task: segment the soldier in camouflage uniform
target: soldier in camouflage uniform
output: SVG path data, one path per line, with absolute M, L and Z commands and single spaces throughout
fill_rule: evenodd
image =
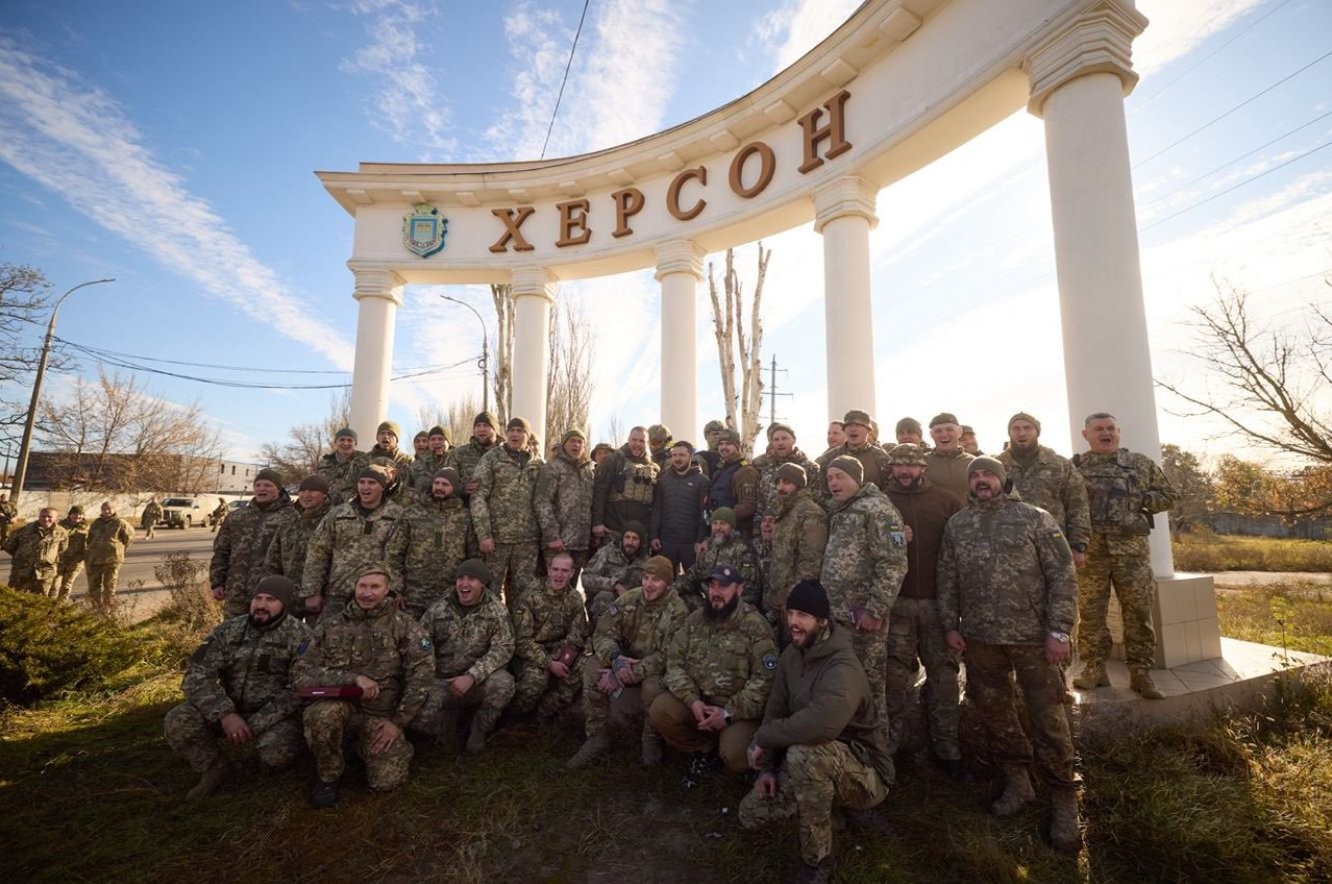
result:
M 1074 686 L 1087 691 L 1110 683 L 1104 664 L 1112 644 L 1105 618 L 1112 585 L 1122 611 L 1125 656 L 1132 690 L 1149 699 L 1165 698 L 1149 676 L 1155 657 L 1155 639 L 1151 617 L 1155 590 L 1148 540 L 1154 514 L 1168 511 L 1176 501 L 1176 492 L 1158 465 L 1145 455 L 1119 447 L 1120 429 L 1113 415 L 1097 412 L 1086 419 L 1083 434 L 1091 450 L 1074 456 L 1073 463 L 1086 481 L 1090 508 L 1091 536 L 1084 565 L 1080 571 L 1078 652 L 1085 668 L 1074 680 Z
M 666 470 L 673 442 L 671 430 L 663 424 L 653 424 L 647 428 L 647 434 L 650 457 L 660 470 Z
M 586 598 L 590 619 L 595 623 L 616 599 L 632 588 L 638 585 L 643 566 L 648 557 L 645 541 L 646 532 L 639 522 L 631 521 L 625 524 L 618 543 L 607 543 L 599 548 L 581 574 L 582 587 Z
M 693 566 L 674 580 L 673 586 L 691 611 L 706 607 L 707 586 L 717 565 L 729 565 L 742 576 L 744 583 L 744 599 L 752 608 L 759 609 L 762 603 L 764 584 L 763 575 L 752 546 L 736 529 L 736 517 L 733 510 L 723 506 L 712 513 L 712 533 L 706 547 L 698 555 Z
M 438 425 L 431 428 L 427 434 L 427 448 L 417 456 L 410 470 L 410 483 L 417 499 L 428 499 L 431 495 L 434 479 L 439 471 L 448 465 L 449 438 L 447 429 Z M 460 492 L 461 486 L 455 489 Z
M 339 686 L 360 688 L 360 696 L 334 699 L 317 699 L 303 710 L 304 734 L 316 761 L 317 779 L 311 802 L 317 808 L 333 807 L 339 797 L 338 783 L 344 770 L 343 737 L 350 734 L 365 765 L 370 789 L 378 791 L 391 790 L 405 783 L 414 749 L 403 733 L 424 706 L 432 686 L 435 667 L 433 644 L 423 628 L 399 607 L 391 589 L 389 568 L 381 562 L 360 567 L 353 596 L 335 617 L 323 618 L 316 624 L 308 649 L 295 666 L 294 681 L 298 689 Z
M 768 451 L 753 460 L 752 464 L 759 474 L 756 508 L 754 518 L 755 524 L 760 525 L 764 516 L 772 513 L 778 497 L 777 474 L 780 467 L 788 463 L 800 466 L 805 472 L 808 487 L 816 485 L 819 480 L 819 466 L 797 447 L 795 431 L 786 424 L 774 423 L 767 427 Z
M 564 435 L 551 460 L 543 466 L 538 476 L 533 502 L 540 529 L 544 555 L 549 556 L 559 552 L 569 552 L 575 564 L 574 585 L 578 580 L 578 571 L 587 562 L 591 533 L 591 510 L 594 479 L 591 462 L 586 453 L 586 437 L 580 429 L 570 429 Z
M 906 541 L 901 515 L 878 487 L 862 482 L 861 460 L 850 456 L 839 456 L 828 463 L 825 474 L 831 498 L 829 533 L 820 580 L 831 600 L 833 620 L 851 628 L 852 644 L 864 668 L 881 713 L 886 721 L 886 641 L 888 620 L 907 568 Z
M 846 441 L 840 445 L 824 452 L 817 460 L 822 480 L 813 484 L 815 497 L 826 506 L 831 506 L 828 502 L 830 494 L 826 477 L 826 471 L 833 460 L 843 456 L 849 456 L 861 462 L 863 480 L 859 484 L 869 484 L 881 489 L 890 479 L 891 465 L 886 451 L 870 440 L 870 431 L 874 422 L 867 412 L 856 408 L 847 412 L 842 423 Z
M 913 417 L 908 416 L 899 419 L 895 427 L 895 436 L 898 444 L 911 444 L 920 447 L 922 451 L 928 451 L 929 447 L 924 441 L 924 432 L 921 423 Z
M 402 560 L 390 563 L 398 570 L 406 599 L 406 608 L 417 620 L 436 603 L 453 592 L 455 571 L 463 561 L 477 554 L 477 541 L 472 526 L 470 511 L 459 494 L 463 484 L 456 470 L 446 467 L 439 470 L 427 494 L 406 510 L 401 520 Z
M 213 792 L 225 777 L 226 765 L 218 738 L 235 745 L 253 744 L 264 767 L 278 768 L 292 762 L 304 747 L 299 711 L 301 702 L 291 682 L 291 666 L 308 645 L 311 630 L 295 616 L 288 616 L 288 607 L 295 599 L 295 585 L 285 576 L 269 576 L 258 582 L 251 593 L 249 613 L 228 619 L 213 630 L 189 660 L 181 687 L 186 700 L 168 712 L 164 724 L 166 741 L 202 778 L 186 797 L 196 800 Z
M 581 600 L 570 584 L 573 572 L 572 558 L 566 553 L 558 553 L 550 560 L 545 586 L 525 593 L 513 610 L 515 645 L 513 663 L 516 685 L 512 706 L 514 714 L 523 715 L 536 708 L 541 719 L 550 719 L 567 709 L 577 700 L 583 681 L 584 651 L 589 635 L 587 616 Z M 558 658 L 572 648 L 576 656 L 567 661 Z
M 240 509 L 226 520 L 214 539 L 212 559 L 210 565 L 210 582 L 215 600 L 224 601 L 224 617 L 233 617 L 247 612 L 249 594 L 253 587 L 265 574 L 265 556 L 271 539 L 285 523 L 296 518 L 297 514 L 283 486 L 283 477 L 274 469 L 263 469 L 257 473 L 253 484 L 254 496 L 246 507 Z
M 808 474 L 800 464 L 788 461 L 777 470 L 774 477 L 778 493 L 761 527 L 762 540 L 757 551 L 765 577 L 765 587 L 762 598 L 762 613 L 781 635 L 785 636 L 785 616 L 783 608 L 786 596 L 797 583 L 804 580 L 817 580 L 821 574 L 828 537 L 828 520 L 826 511 L 813 499 L 808 487 Z
M 111 502 L 107 501 L 101 505 L 99 518 L 89 527 L 86 560 L 89 600 L 96 609 L 108 610 L 114 603 L 119 571 L 134 537 L 134 530 L 126 520 L 118 517 Z
M 996 816 L 1012 815 L 1035 796 L 1029 775 L 1034 752 L 1017 714 L 1014 681 L 1021 689 L 1038 767 L 1049 785 L 1054 812 L 1050 835 L 1056 848 L 1076 852 L 1080 847 L 1073 743 L 1064 706 L 1067 697 L 1062 665 L 1069 657 L 1069 635 L 1076 618 L 1077 577 L 1070 550 L 1059 525 L 1049 513 L 1007 495 L 1005 467 L 993 457 L 979 457 L 969 463 L 970 494 L 966 508 L 948 520 L 942 541 L 937 580 L 941 624 L 949 647 L 964 654 L 967 670 L 967 696 L 989 733 L 993 755 L 1006 774 L 1004 792 L 991 808 Z
M 668 691 L 657 696 L 649 708 L 650 723 L 670 746 L 693 752 L 685 783 L 686 788 L 696 787 L 721 759 L 735 773 L 747 770 L 746 750 L 762 715 L 779 658 L 770 625 L 752 606 L 740 599 L 743 586 L 740 574 L 731 566 L 718 565 L 710 576 L 707 605 L 691 613 L 676 631 L 668 646 L 664 684 Z
M 935 446 L 926 453 L 926 475 L 935 485 L 953 493 L 960 499 L 965 499 L 969 491 L 967 476 L 967 467 L 973 456 L 961 447 L 961 425 L 952 413 L 940 413 L 931 419 L 929 431 Z
M 15 589 L 53 597 L 57 588 L 59 564 L 68 546 L 68 534 L 57 522 L 57 511 L 53 508 L 47 507 L 40 510 L 37 519 L 14 532 L 5 541 L 2 548 L 12 556 L 8 585 Z
M 996 457 L 1005 467 L 1013 486 L 1023 501 L 1047 510 L 1061 526 L 1073 552 L 1075 564 L 1080 568 L 1084 562 L 1091 532 L 1086 483 L 1070 460 L 1039 444 L 1041 424 L 1035 417 L 1021 412 L 1011 417 L 1007 427 L 1011 446 Z
M 533 502 L 537 479 L 544 462 L 527 451 L 527 442 L 532 430 L 524 418 L 514 417 L 507 424 L 505 443 L 484 454 L 473 473 L 478 486 L 470 499 L 471 514 L 481 553 L 485 558 L 497 590 L 502 586 L 505 601 L 512 611 L 523 592 L 536 582 L 537 553 L 540 533 Z
M 452 448 L 448 454 L 447 465 L 457 470 L 465 484 L 462 494 L 466 501 L 475 492 L 478 484 L 474 474 L 481 458 L 498 444 L 496 439 L 497 419 L 489 411 L 476 414 L 473 425 L 472 437 L 467 444 Z
M 62 601 L 68 600 L 75 580 L 84 567 L 87 549 L 89 526 L 85 519 L 83 507 L 75 505 L 71 507 L 66 518 L 58 524 L 68 533 L 68 545 L 59 563 L 56 593 L 54 597 Z
M 672 635 L 689 613 L 669 583 L 675 571 L 668 558 L 654 555 L 644 566 L 642 586 L 628 591 L 609 607 L 604 616 L 598 621 L 591 640 L 593 657 L 585 666 L 583 690 L 587 740 L 566 766 L 579 769 L 610 750 L 608 719 L 613 717 L 619 722 L 636 722 L 642 718 L 641 749 L 645 767 L 661 763 L 663 745 L 645 713 L 663 689 L 661 678 L 665 670 L 666 647 Z
M 376 444 L 369 450 L 368 454 L 372 461 L 377 457 L 385 457 L 395 462 L 399 471 L 405 474 L 414 462 L 414 458 L 398 447 L 401 435 L 400 426 L 395 422 L 386 419 L 378 425 L 376 432 Z
M 308 546 L 300 590 L 303 606 L 308 613 L 337 618 L 352 595 L 361 566 L 366 561 L 402 562 L 405 539 L 401 526 L 403 508 L 383 498 L 388 479 L 384 469 L 371 466 L 363 471 L 357 482 L 357 495 L 352 501 L 333 507 L 316 528 Z
M 164 511 L 161 506 L 153 496 L 145 507 L 141 517 L 141 527 L 145 532 L 145 539 L 154 539 L 157 524 L 163 519 Z
M 627 522 L 634 521 L 646 526 L 650 522 L 655 486 L 660 469 L 648 454 L 646 431 L 642 426 L 631 428 L 626 444 L 616 451 L 595 471 L 592 514 L 593 532 L 599 541 L 618 536 Z
M 328 484 L 324 477 L 316 473 L 304 478 L 298 487 L 295 517 L 284 520 L 272 537 L 265 555 L 264 572 L 288 577 L 298 588 L 302 582 L 309 545 L 319 524 L 332 508 Z M 303 617 L 306 612 L 302 609 L 293 612 L 293 616 Z
M 828 881 L 835 862 L 832 850 L 832 812 L 835 803 L 863 813 L 884 802 L 894 769 L 886 743 L 885 723 L 871 697 L 868 681 L 851 645 L 846 628 L 831 621 L 828 596 L 818 581 L 800 581 L 783 602 L 792 641 L 782 655 L 762 723 L 749 747 L 749 765 L 761 773 L 739 807 L 740 824 L 747 829 L 755 829 L 798 816 L 803 867 L 798 881 Z
M 384 495 L 385 500 L 392 502 L 405 509 L 413 504 L 416 499 L 416 492 L 411 483 L 410 474 L 411 465 L 405 466 L 383 455 L 376 455 L 371 458 L 371 466 L 381 468 L 386 472 L 387 480 Z
M 7 540 L 10 533 L 13 520 L 17 518 L 18 510 L 15 502 L 11 501 L 7 494 L 0 494 L 0 544 Z
M 415 460 L 419 460 L 423 454 L 429 453 L 429 433 L 425 429 L 417 432 L 413 438 L 413 456 L 414 460 L 413 467 L 415 464 Z
M 329 484 L 331 498 L 335 505 L 347 502 L 355 496 L 357 478 L 369 463 L 369 455 L 356 450 L 358 436 L 350 427 L 342 427 L 335 436 L 332 451 L 321 458 L 317 471 Z
M 483 561 L 474 558 L 463 562 L 456 569 L 454 591 L 436 601 L 426 612 L 421 622 L 435 649 L 435 679 L 428 699 L 413 727 L 447 740 L 455 735 L 457 709 L 479 706 L 472 720 L 466 745 L 469 753 L 479 753 L 514 695 L 515 681 L 506 668 L 514 653 L 515 640 L 509 612 L 500 599 L 487 589 L 491 577 Z

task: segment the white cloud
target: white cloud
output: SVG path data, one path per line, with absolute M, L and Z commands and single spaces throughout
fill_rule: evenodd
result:
M 788 67 L 830 34 L 848 18 L 861 4 L 861 0 L 795 0 L 763 17 L 754 27 L 755 36 L 760 45 L 771 57 L 773 71 L 777 72 Z
M 189 191 L 180 175 L 161 163 L 144 143 L 142 135 L 110 96 L 78 81 L 77 76 L 30 53 L 8 37 L 0 36 L 0 159 L 81 209 L 96 207 L 82 216 L 144 250 L 164 267 L 188 279 L 207 292 L 321 354 L 340 368 L 351 368 L 351 346 L 336 330 L 315 318 L 318 313 L 295 293 L 239 239 L 203 198 Z
M 1133 44 L 1133 66 L 1144 78 L 1192 51 L 1213 35 L 1225 29 L 1241 17 L 1262 4 L 1264 0 L 1154 0 L 1139 0 L 1137 7 L 1150 21 L 1149 27 Z

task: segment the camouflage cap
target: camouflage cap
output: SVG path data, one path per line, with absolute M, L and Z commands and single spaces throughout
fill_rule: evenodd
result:
M 497 429 L 497 419 L 491 412 L 484 411 L 477 414 L 472 423 L 473 428 L 479 424 L 485 424 L 489 426 L 493 429 Z
M 737 523 L 737 516 L 735 510 L 729 507 L 719 507 L 711 513 L 710 522 L 725 522 L 734 527 Z
M 779 431 L 785 431 L 794 438 L 797 436 L 793 428 L 787 424 L 780 422 L 774 422 L 767 427 L 766 432 L 767 439 L 771 440 L 775 433 Z
M 704 430 L 705 435 L 712 432 L 720 432 L 726 429 L 724 422 L 717 420 L 712 420 L 705 425 Z
M 709 575 L 709 581 L 714 580 L 724 586 L 728 586 L 743 582 L 743 576 L 738 570 L 727 564 L 718 564 L 712 570 Z
M 722 431 L 721 435 L 718 442 L 727 442 L 740 448 L 741 441 L 739 432 L 733 429 L 727 429 Z
M 561 445 L 567 443 L 570 439 L 575 438 L 581 439 L 586 443 L 587 439 L 586 435 L 582 429 L 575 427 L 566 430 L 562 436 L 560 442 Z
M 614 453 L 615 449 L 611 444 L 604 442 L 596 444 L 592 450 L 593 455 L 603 451 L 610 453 Z
M 948 423 L 959 424 L 957 417 L 953 413 L 942 412 L 932 418 L 929 425 L 932 428 L 937 425 Z
M 785 480 L 794 484 L 799 488 L 807 488 L 808 480 L 807 472 L 802 465 L 795 463 L 787 463 L 780 466 L 776 472 L 776 478 L 779 480 Z
M 335 440 L 344 437 L 349 437 L 355 441 L 358 439 L 358 434 L 352 428 L 344 426 L 336 431 L 334 438 Z
M 646 574 L 651 574 L 659 579 L 669 582 L 675 578 L 675 567 L 666 556 L 657 555 L 648 559 L 642 566 L 642 571 Z
M 387 432 L 391 433 L 395 438 L 401 438 L 401 433 L 399 425 L 395 422 L 389 420 L 385 420 L 378 425 L 376 432 L 377 435 Z
M 530 422 L 525 418 L 514 416 L 506 423 L 506 430 L 520 429 L 528 435 L 532 435 L 532 428 Z
M 84 508 L 79 505 L 75 505 L 70 507 L 68 511 L 68 515 L 84 515 Z
M 986 456 L 975 457 L 968 465 L 967 474 L 969 480 L 972 473 L 982 469 L 996 475 L 1001 483 L 1006 483 L 1007 479 L 1006 469 L 1000 461 L 992 457 Z
M 1012 424 L 1019 421 L 1025 421 L 1031 423 L 1036 429 L 1038 436 L 1041 431 L 1041 422 L 1036 418 L 1030 414 L 1025 412 L 1018 412 L 1008 419 L 1007 427 L 1011 429 Z
M 973 427 L 969 425 L 960 425 L 960 430 L 962 435 L 975 435 L 975 431 Z
M 862 484 L 864 479 L 864 468 L 859 459 L 849 455 L 842 455 L 833 459 L 828 465 L 827 470 L 837 469 L 845 473 L 858 484 Z
M 291 605 L 297 594 L 297 589 L 293 581 L 283 575 L 270 575 L 259 581 L 252 590 L 249 597 L 253 599 L 257 594 L 265 594 L 273 596 L 283 603 L 284 610 Z
M 478 558 L 472 558 L 464 561 L 455 568 L 454 578 L 469 577 L 479 580 L 486 585 L 490 585 L 491 576 L 488 568 L 484 561 Z
M 857 409 L 847 411 L 843 418 L 843 425 L 858 424 L 869 428 L 873 428 L 875 424 L 871 416 L 865 411 Z
M 382 561 L 373 560 L 363 563 L 357 570 L 357 579 L 372 574 L 383 574 L 392 584 L 392 572 L 388 565 Z
M 361 479 L 370 479 L 379 483 L 386 490 L 389 483 L 389 477 L 386 467 L 377 464 L 373 464 L 361 470 L 357 477 L 358 481 Z
M 893 447 L 889 453 L 889 457 L 891 465 L 909 465 L 926 466 L 928 462 L 925 452 L 921 447 L 910 443 L 903 443 Z
M 428 437 L 441 436 L 447 441 L 451 441 L 451 435 L 448 429 L 441 425 L 437 425 L 430 428 L 427 433 Z
M 672 435 L 670 429 L 662 424 L 654 424 L 649 427 L 647 432 L 649 440 L 656 442 L 663 443 L 669 441 Z
M 258 471 L 255 476 L 254 482 L 267 481 L 281 488 L 284 484 L 284 478 L 280 472 L 274 468 L 268 467 Z
M 905 432 L 913 432 L 917 434 L 923 434 L 923 428 L 920 422 L 911 416 L 900 418 L 895 427 L 895 432 L 899 434 Z

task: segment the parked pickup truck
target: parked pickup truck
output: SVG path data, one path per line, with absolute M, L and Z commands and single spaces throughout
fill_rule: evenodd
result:
M 206 524 L 209 511 L 197 498 L 170 497 L 163 500 L 161 504 L 163 511 L 162 522 L 168 527 L 190 528 L 197 524 L 201 526 Z

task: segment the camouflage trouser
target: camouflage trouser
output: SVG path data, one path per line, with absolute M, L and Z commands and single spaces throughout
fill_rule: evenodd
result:
M 491 587 L 498 591 L 503 585 L 503 596 L 509 609 L 513 610 L 521 593 L 537 583 L 536 568 L 538 545 L 536 541 L 517 543 L 495 543 L 494 551 L 485 559 L 491 578 Z
M 594 594 L 587 603 L 590 626 L 594 626 L 600 618 L 618 597 L 613 590 L 604 590 Z
M 887 633 L 891 620 L 877 632 L 867 632 L 849 626 L 853 648 L 865 671 L 869 685 L 871 697 L 884 721 L 888 721 L 886 699 Z
M 569 667 L 570 673 L 565 679 L 556 678 L 544 667 L 539 667 L 519 658 L 513 661 L 514 676 L 516 685 L 511 707 L 514 713 L 522 715 L 537 707 L 540 716 L 550 716 L 562 711 L 578 700 L 582 688 L 587 655 L 580 653 Z
M 1042 776 L 1053 787 L 1072 787 L 1076 785 L 1072 737 L 1065 707 L 1068 697 L 1062 668 L 1046 660 L 1044 647 L 1035 645 L 992 645 L 968 638 L 964 657 L 967 668 L 966 693 L 988 733 L 995 763 L 1003 765 L 1032 765 L 1033 747 L 1024 730 L 1017 714 L 1014 675 L 1026 708 L 1035 747 L 1034 759 Z
M 114 603 L 119 571 L 122 564 L 116 562 L 101 564 L 88 562 L 87 566 L 88 598 L 93 606 L 99 608 L 110 608 Z
M 804 863 L 815 865 L 832 853 L 832 813 L 834 802 L 858 810 L 866 810 L 881 804 L 889 790 L 875 769 L 857 758 L 846 743 L 835 740 L 817 745 L 798 745 L 788 748 L 778 776 L 778 792 L 773 798 L 764 798 L 752 789 L 739 804 L 739 822 L 745 829 L 757 829 L 798 815 L 801 852 Z
M 1105 534 L 1093 532 L 1084 565 L 1078 572 L 1079 600 L 1078 656 L 1084 662 L 1104 662 L 1109 655 L 1112 642 L 1106 619 L 1110 592 L 1113 585 L 1122 613 L 1125 657 L 1129 670 L 1147 670 L 1154 666 L 1156 642 L 1152 624 L 1152 609 L 1155 592 L 1155 585 L 1150 566 L 1150 552 L 1146 537 L 1115 539 L 1116 552 L 1109 551 Z
M 900 746 L 908 702 L 918 669 L 917 658 L 923 663 L 927 675 L 926 692 L 930 735 L 935 755 L 940 759 L 957 760 L 961 758 L 958 740 L 959 724 L 959 656 L 945 644 L 936 600 L 899 598 L 895 602 L 890 618 L 886 654 L 886 669 L 889 751 L 894 754 Z
M 84 568 L 84 563 L 81 561 L 69 567 L 60 569 L 54 597 L 58 600 L 64 601 L 70 597 L 75 581 Z
M 318 778 L 324 782 L 334 782 L 340 779 L 346 766 L 343 752 L 344 736 L 349 733 L 355 738 L 357 752 L 366 764 L 367 777 L 370 788 L 379 791 L 394 789 L 406 782 L 414 750 L 412 744 L 403 736 L 394 741 L 386 750 L 376 755 L 369 751 L 377 723 L 385 719 L 363 713 L 351 702 L 344 700 L 319 700 L 306 707 L 303 716 L 305 738 L 315 758 Z
M 165 741 L 178 754 L 185 758 L 194 771 L 201 773 L 214 767 L 223 760 L 222 743 L 222 729 L 220 724 L 207 721 L 195 707 L 187 702 L 176 706 L 167 713 L 164 722 Z M 305 746 L 299 719 L 294 715 L 278 722 L 256 736 L 253 743 L 262 764 L 272 768 L 282 767 L 294 761 Z
M 761 722 L 757 720 L 736 720 L 719 732 L 698 730 L 691 710 L 670 691 L 662 691 L 652 702 L 648 710 L 650 724 L 670 746 L 685 751 L 718 751 L 722 759 L 733 772 L 742 773 L 748 770 L 747 751 L 749 743 Z
M 590 738 L 607 730 L 609 723 L 626 730 L 637 730 L 636 725 L 642 724 L 650 727 L 647 717 L 647 711 L 655 699 L 665 689 L 659 676 L 649 676 L 640 684 L 623 687 L 618 697 L 612 697 L 601 690 L 598 683 L 602 673 L 606 671 L 590 659 L 584 668 L 583 685 L 586 736 Z
M 11 566 L 9 581 L 9 586 L 15 590 L 48 596 L 53 595 L 57 582 L 57 575 L 54 569 L 48 572 L 37 573 L 30 568 L 24 568 L 21 572 Z
M 224 619 L 229 618 L 243 614 L 248 614 L 249 610 L 249 595 L 247 590 L 245 594 L 228 592 L 223 601 L 223 615 Z
M 145 532 L 145 539 L 152 539 L 155 537 L 156 523 L 145 525 L 143 529 Z
M 485 734 L 492 730 L 514 695 L 516 682 L 508 671 L 502 669 L 493 673 L 487 678 L 474 684 L 466 694 L 458 696 L 451 691 L 446 679 L 436 678 L 425 703 L 411 725 L 413 729 L 435 736 L 443 736 L 454 719 L 448 713 L 464 708 L 479 707 L 473 720 L 473 728 Z

